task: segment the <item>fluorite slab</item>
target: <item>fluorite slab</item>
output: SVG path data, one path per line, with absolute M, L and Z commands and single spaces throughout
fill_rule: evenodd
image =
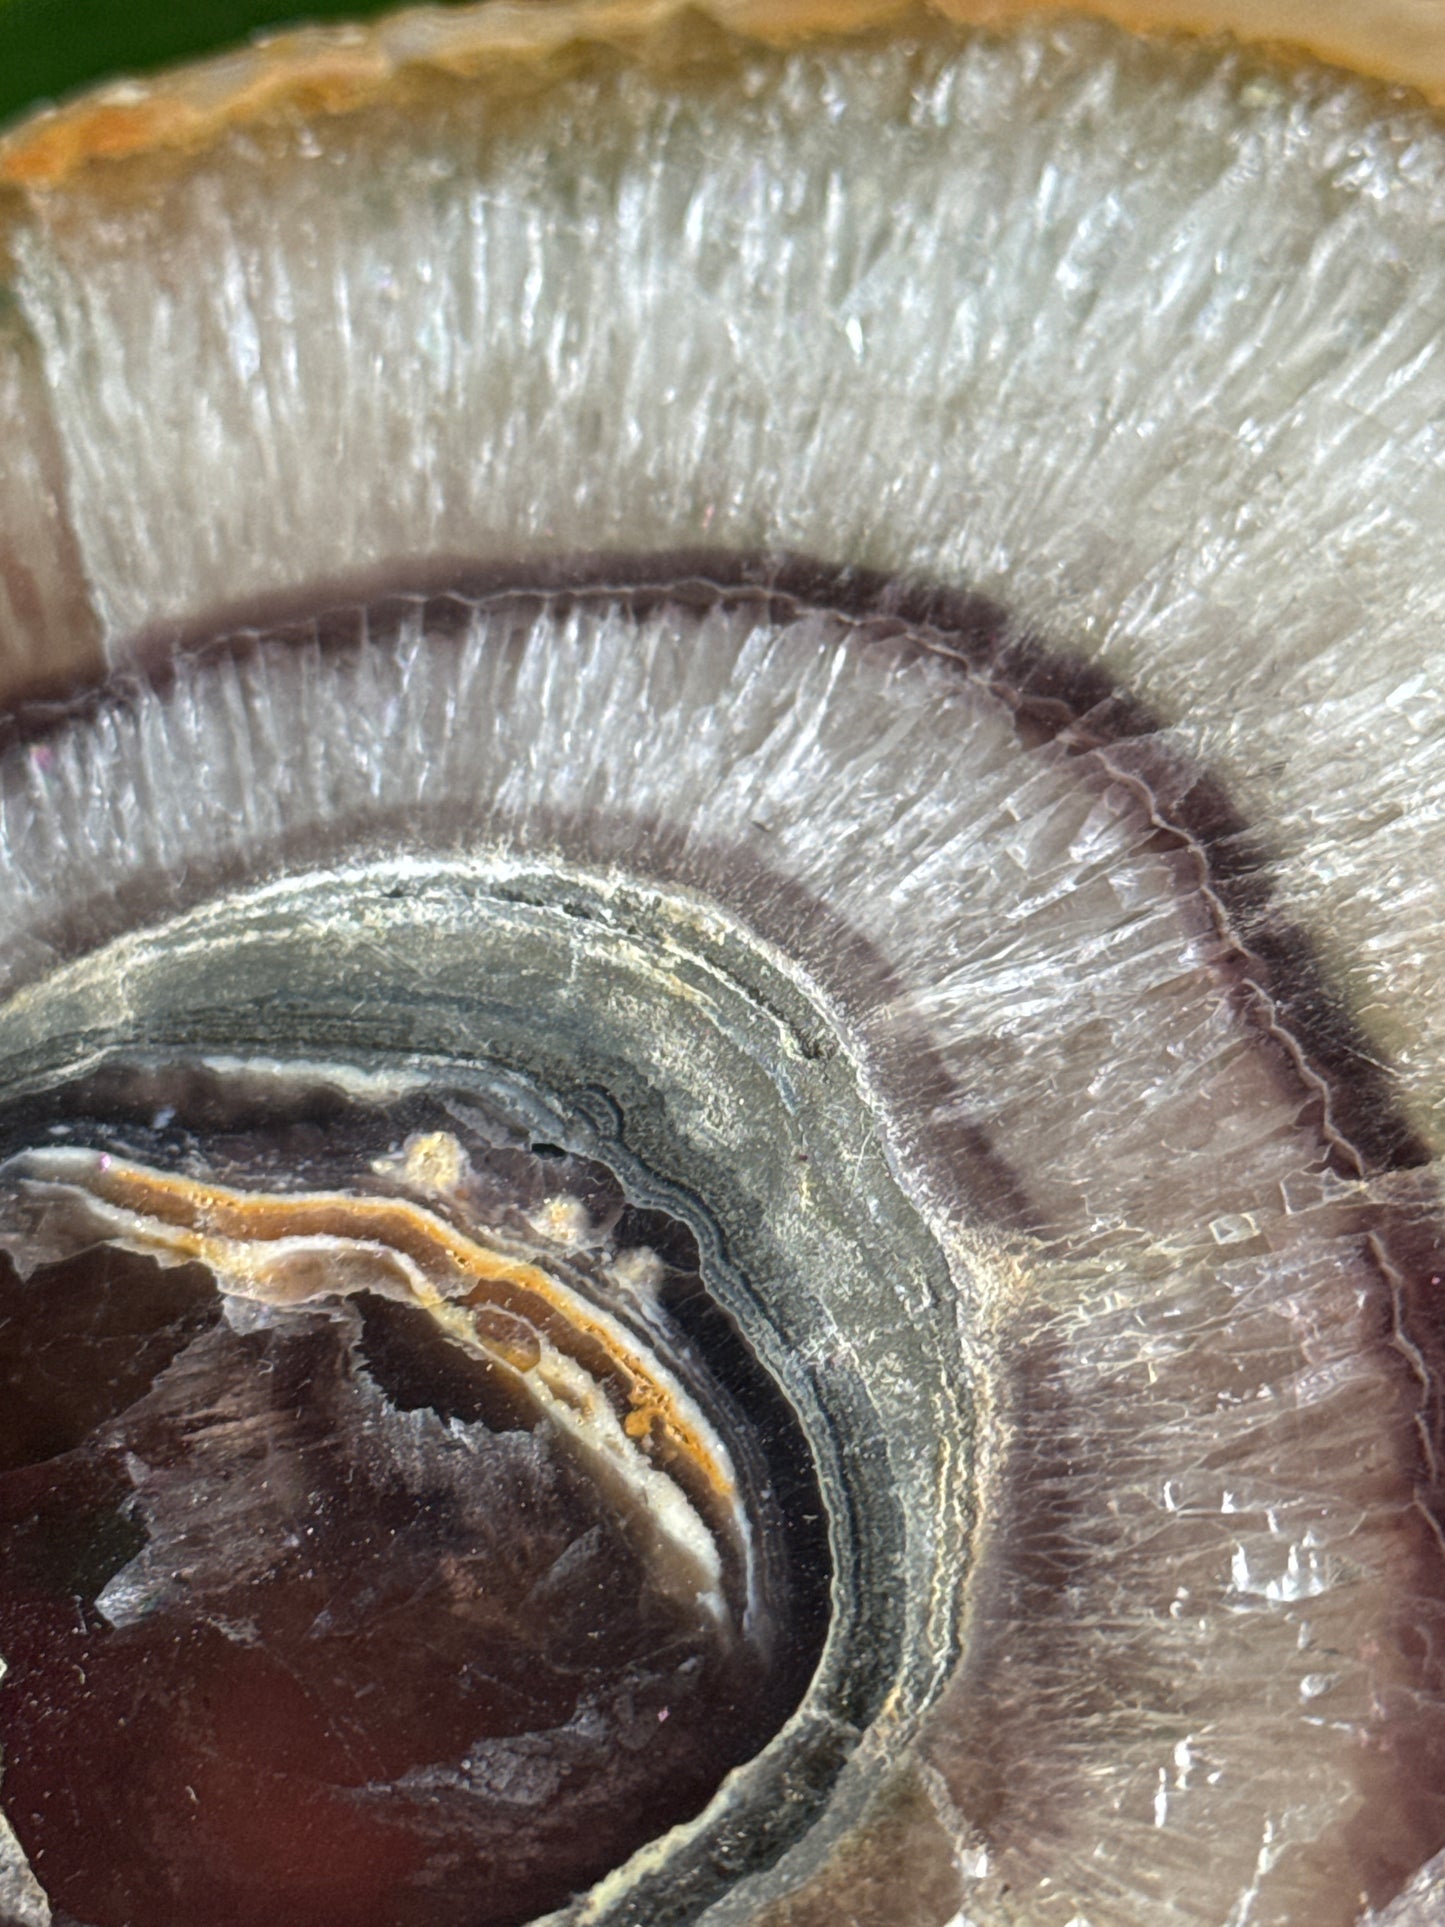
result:
M 245 771 L 236 801 L 275 874 L 237 878 L 225 814 L 198 823 L 182 869 L 110 842 L 46 867 L 52 922 L 25 990 L 2 1010 L 4 1237 L 24 1268 L 71 1263 L 87 1241 L 213 1272 L 230 1310 L 199 1349 L 289 1345 L 325 1407 L 353 1398 L 378 1315 L 422 1326 L 452 1367 L 408 1422 L 440 1438 L 463 1362 L 505 1398 L 506 1426 L 551 1442 L 593 1498 L 574 1519 L 581 1544 L 605 1515 L 641 1575 L 612 1590 L 644 1616 L 681 1614 L 719 1683 L 686 1726 L 669 1696 L 662 1781 L 685 1805 L 607 1838 L 607 1860 L 558 1862 L 556 1905 L 601 1873 L 578 1917 L 625 1923 L 787 1916 L 896 1824 L 921 1860 L 953 1825 L 977 1847 L 971 1880 L 1006 1919 L 1012 1872 L 1042 1849 L 1085 1853 L 1100 1891 L 1137 1891 L 1142 1864 L 1084 1846 L 1109 1802 L 1212 1854 L 1223 1883 L 1249 1882 L 1263 1827 L 1309 1761 L 1318 1839 L 1270 1877 L 1282 1919 L 1356 1880 L 1385 1893 L 1439 1823 L 1431 1769 L 1443 1732 L 1427 1645 L 1441 1612 L 1422 1392 L 1433 1380 L 1432 1231 L 1417 1139 L 1290 925 L 1218 784 L 1178 755 L 1148 712 L 981 601 L 767 560 L 697 568 L 659 557 L 527 588 L 481 577 L 247 626 L 176 658 L 166 680 L 39 730 L 23 780 L 86 794 L 98 745 L 135 768 L 137 787 L 182 795 L 208 771 Z M 141 1445 L 127 1547 L 94 1603 L 179 1605 L 167 1547 L 193 1506 L 154 1486 Z M 569 1823 L 560 1723 L 505 1885 L 490 1846 L 457 1904 L 522 1919 L 539 1904 L 527 1872 Z M 611 1233 L 623 1201 L 687 1229 L 696 1318 L 673 1362 L 646 1285 L 655 1238 Z M 487 1829 L 500 1788 L 472 1773 L 468 1704 L 385 1787 L 466 1783 Z M 404 1913 L 466 1857 L 464 1828 L 376 1882 Z M 576 1251 L 566 1186 L 546 1189 L 553 1156 L 593 1174 Z M 11 1813 L 38 1877 L 61 1886 L 33 1805 Z M 272 799 L 304 763 L 312 786 L 272 841 Z M 98 863 L 139 894 L 100 902 L 85 887 Z M 360 709 L 392 720 L 364 750 L 345 725 Z M 708 1742 L 687 1772 L 670 1760 L 690 1729 Z

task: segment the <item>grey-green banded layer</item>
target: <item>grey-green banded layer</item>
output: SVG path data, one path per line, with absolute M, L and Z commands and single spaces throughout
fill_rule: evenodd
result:
M 193 167 L 150 161 L 12 207 L 0 442 L 0 625 L 15 663 L 55 662 L 92 617 L 110 653 L 260 595 L 456 555 L 475 563 L 611 551 L 784 550 L 985 589 L 1059 647 L 1105 664 L 1161 714 L 1162 739 L 1223 777 L 1428 1144 L 1445 1137 L 1445 1018 L 1436 959 L 1445 858 L 1445 703 L 1433 665 L 1444 600 L 1442 134 L 1425 112 L 1336 79 L 1072 24 L 1007 36 L 739 59 L 736 74 L 670 94 L 628 69 L 571 84 L 534 120 L 493 125 L 460 94 L 325 125 L 238 132 Z M 994 1282 L 958 1316 L 995 1368 L 1003 1468 L 1025 1393 L 1066 1443 L 1027 1492 L 1002 1483 L 978 1553 L 990 1667 L 962 1676 L 921 1749 L 896 1760 L 866 1838 L 766 1918 L 793 1927 L 855 1907 L 876 1927 L 1344 1924 L 1364 1906 L 1351 1854 L 1377 1697 L 1411 1691 L 1377 1641 L 1414 1608 L 1392 1536 L 1409 1504 L 1390 1485 L 1397 1421 L 1369 1343 L 1355 1205 L 1214 977 L 1187 880 L 1123 799 L 1035 751 L 966 679 L 840 645 L 829 626 L 686 616 L 602 608 L 498 628 L 480 609 L 457 648 L 418 634 L 341 661 L 309 649 L 184 670 L 173 687 L 29 749 L 0 772 L 5 968 L 22 985 L 126 877 L 180 880 L 227 861 L 267 871 L 299 832 L 560 853 L 701 890 L 821 978 L 878 1074 L 881 1141 L 920 1212 Z M 929 1161 L 940 1126 L 979 1128 L 1024 1185 L 1046 1234 L 1022 1242 Z M 890 971 L 851 1010 L 805 896 L 866 939 Z M 921 1036 L 948 1073 L 943 1117 L 912 1110 L 885 1074 Z M 1042 1515 L 1059 1579 L 1039 1598 L 1010 1565 L 1010 1524 Z M 974 1772 L 987 1738 L 1001 1765 L 987 1800 Z

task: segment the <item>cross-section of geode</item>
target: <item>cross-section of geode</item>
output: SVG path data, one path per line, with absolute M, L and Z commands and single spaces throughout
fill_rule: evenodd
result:
M 583 1916 L 619 1921 L 762 1917 L 879 1832 L 880 1797 L 922 1863 L 948 1826 L 996 1903 L 1036 1854 L 1091 1857 L 1097 1891 L 1138 1889 L 1144 1869 L 1091 1848 L 1107 1805 L 1211 1859 L 1221 1886 L 1247 1884 L 1282 1801 L 1299 1817 L 1269 1869 L 1279 1919 L 1396 1881 L 1435 1836 L 1437 1550 L 1420 1424 L 1432 1242 L 1409 1175 L 1420 1152 L 1270 896 L 1219 790 L 1165 749 L 1149 716 L 1015 631 L 990 605 L 773 565 L 694 573 L 665 561 L 539 590 L 473 583 L 250 631 L 36 739 L 10 781 L 48 789 L 47 923 L 13 921 L 9 957 L 29 983 L 0 1013 L 7 1124 L 1 1217 L 34 1333 L 92 1250 L 203 1270 L 213 1293 L 201 1330 L 72 1446 L 111 1483 L 88 1501 L 112 1547 L 65 1640 L 139 1642 L 178 1616 L 234 1670 L 336 1639 L 325 1593 L 385 1683 L 392 1614 L 441 1611 L 444 1673 L 482 1611 L 500 1644 L 492 1691 L 526 1691 L 542 1598 L 569 1557 L 608 1647 L 565 1705 L 499 1737 L 469 1694 L 432 1718 L 386 1687 L 373 1767 L 299 1763 L 343 1822 L 311 1867 L 315 1916 L 357 1906 L 350 1828 L 376 1827 L 378 1918 L 421 1918 L 445 1884 L 462 1919 L 523 1920 L 667 1832 L 595 1889 Z M 313 1575 L 304 1503 L 266 1484 L 317 1451 L 363 1516 L 403 1534 L 401 1576 Z M 80 1919 L 88 1889 L 59 1828 L 45 1641 L 32 1645 L 36 1707 L 10 1817 L 40 1879 Z M 161 810 L 146 848 L 63 830 L 102 749 L 154 796 L 220 781 L 225 807 L 182 830 Z M 285 1893 L 287 1835 L 276 1860 L 203 1856 L 205 1910 L 244 1923 Z M 684 1330 L 647 1282 L 671 1233 L 616 1235 L 619 1211 L 687 1234 Z M 218 1713 L 200 1745 L 219 1775 L 257 1773 L 256 1736 Z M 469 1450 L 505 1458 L 498 1510 L 468 1486 Z M 438 1570 L 477 1576 L 410 1590 L 439 1508 Z M 609 1786 L 626 1812 L 557 1856 Z M 192 1838 L 231 1823 L 193 1775 Z M 390 721 L 366 744 L 344 722 L 361 711 Z
M 1439 125 L 1422 104 L 1258 54 L 1064 24 L 763 43 L 610 4 L 533 14 L 482 64 L 455 37 L 517 14 L 448 12 L 233 65 L 57 120 L 0 152 L 0 687 L 54 694 L 108 668 L 146 678 L 7 721 L 0 765 L 0 1088 L 9 1383 L 0 1910 L 89 1927 L 460 1918 L 865 1927 L 1354 1927 L 1442 1845 L 1438 1149 L 1445 1140 L 1445 1037 L 1438 988 L 1445 713 L 1429 653 L 1444 613 Z

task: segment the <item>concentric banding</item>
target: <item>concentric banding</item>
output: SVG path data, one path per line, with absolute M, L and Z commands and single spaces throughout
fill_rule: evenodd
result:
M 417 1306 L 452 1339 L 516 1379 L 543 1418 L 587 1456 L 647 1522 L 675 1570 L 677 1592 L 739 1632 L 759 1638 L 755 1551 L 730 1452 L 715 1427 L 678 1377 L 613 1314 L 588 1300 L 545 1266 L 489 1247 L 420 1205 L 393 1199 L 308 1192 L 295 1195 L 255 1193 L 147 1168 L 99 1151 L 67 1147 L 25 1153 L 0 1170 L 0 1181 L 29 1222 L 12 1249 L 31 1270 L 40 1251 L 53 1261 L 101 1242 L 170 1264 L 201 1263 L 231 1295 L 266 1305 L 294 1306 L 370 1290 Z M 724 1562 L 741 1569 L 741 1596 L 724 1597 Z
M 91 162 L 54 188 L 17 189 L 5 212 L 7 312 L 0 334 L 0 394 L 18 430 L 0 465 L 9 603 L 6 686 L 64 681 L 83 660 L 121 662 L 137 631 L 173 635 L 225 602 L 432 557 L 547 558 L 583 549 L 785 549 L 985 589 L 1137 691 L 1270 834 L 1283 890 L 1408 1094 L 1413 1121 L 1433 1146 L 1445 1141 L 1445 1033 L 1418 953 L 1431 924 L 1409 879 L 1438 870 L 1440 704 L 1419 657 L 1445 600 L 1433 531 L 1442 507 L 1431 433 L 1441 405 L 1438 119 L 1414 102 L 1226 48 L 1145 42 L 1081 23 L 778 50 L 720 36 L 697 70 L 610 51 L 418 89 L 408 67 L 357 112 L 298 120 L 295 102 L 192 154 Z M 341 378 L 343 344 L 386 380 Z M 1334 743 L 1350 758 L 1348 800 L 1328 772 Z
M 490 1081 L 277 1064 L 201 1066 L 193 1048 L 58 1086 L 6 1112 L 7 1138 L 38 1133 L 46 1148 L 10 1162 L 5 1183 L 6 1242 L 30 1280 L 0 1286 L 15 1406 L 1 1432 L 11 1807 L 56 1907 L 104 1920 L 136 1893 L 228 1920 L 284 1905 L 359 1923 L 513 1922 L 549 1911 L 669 1826 L 680 1826 L 790 1718 L 816 1664 L 828 1620 L 818 1489 L 787 1408 L 689 1268 L 675 1217 L 664 1256 L 618 1247 L 613 1230 L 636 1215 L 606 1163 L 563 1156 L 556 1141 L 585 1129 L 548 1116 L 542 1149 L 525 1149 L 541 1118 L 536 1097 L 503 1101 Z M 786 1773 L 835 1758 L 839 1734 L 877 1695 L 851 1614 L 852 1670 L 834 1663 L 828 1699 L 774 1748 Z M 93 1329 L 129 1321 L 139 1362 L 86 1379 Z M 675 1844 L 663 1910 L 684 1910 L 699 1883 Z M 625 1402 L 639 1375 L 687 1434 L 659 1438 L 659 1412 Z M 116 1249 L 182 1269 L 174 1287 L 149 1264 L 105 1264 Z M 798 1827 L 798 1794 L 774 1800 L 774 1833 Z M 91 1786 L 97 1800 L 74 1837 L 71 1796 Z M 152 1168 L 86 1144 L 143 1146 Z M 203 1169 L 249 1179 L 252 1189 L 181 1175 Z M 95 1542 L 76 1563 L 76 1514 Z M 638 1869 L 637 1917 L 657 1883 Z M 637 1220 L 669 1229 L 665 1207 Z
M 1353 1919 L 1359 1892 L 1383 1898 L 1436 1843 L 1434 1681 L 1413 1640 L 1437 1615 L 1432 1332 L 1417 1316 L 1433 1250 L 1415 1145 L 1310 973 L 1221 794 L 1166 750 L 1146 713 L 1015 633 L 990 606 L 777 566 L 689 573 L 665 562 L 530 591 L 472 584 L 289 621 L 173 661 L 164 684 L 100 706 L 11 759 L 10 821 L 47 785 L 54 833 L 29 858 L 47 883 L 45 926 L 16 918 L 0 1044 L 17 1095 L 131 1048 L 246 1053 L 268 985 L 307 985 L 307 1026 L 343 1059 L 462 1062 L 526 1077 L 585 1111 L 600 1090 L 639 1166 L 706 1201 L 757 1316 L 784 1326 L 760 1347 L 806 1410 L 833 1517 L 842 1614 L 800 1732 L 850 1675 L 873 1705 L 857 1753 L 792 1842 L 754 1832 L 773 1768 L 766 1754 L 699 1829 L 744 1825 L 757 1860 L 708 1904 L 718 1921 L 758 1917 L 844 1875 L 848 1836 L 886 1784 L 919 1866 L 948 1838 L 977 1857 L 960 1895 L 1009 1919 L 1003 1890 L 1067 1866 L 1071 1904 L 1125 1909 L 1148 1868 L 1094 1851 L 1097 1805 L 1124 1811 L 1195 1859 L 1201 1920 L 1256 1882 L 1277 1910 Z M 159 809 L 146 849 L 66 829 L 54 772 L 83 809 L 100 742 L 141 792 L 170 795 L 207 767 L 240 817 L 179 824 Z M 597 1896 L 607 1918 L 667 1906 L 679 1865 L 691 1907 L 700 1860 L 687 1845 Z M 1297 1811 L 1304 1759 L 1318 1800 L 1298 1845 L 1261 1864 L 1258 1833 Z M 904 1618 L 892 1635 L 867 1615 L 881 1560 L 894 1560 Z M 280 773 L 306 769 L 308 789 L 272 816 Z M 357 740 L 356 714 L 385 714 L 386 736 Z M 239 864 L 274 880 L 226 891 Z
M 375 610 L 380 650 L 186 668 L 165 700 L 27 743 L 6 836 L 31 852 L 15 876 L 14 983 L 141 924 L 165 942 L 210 886 L 340 873 L 351 838 L 386 863 L 394 900 L 443 929 L 458 906 L 515 919 L 560 866 L 585 902 L 644 867 L 627 913 L 727 931 L 725 977 L 760 954 L 841 1040 L 885 1121 L 892 1176 L 953 1274 L 905 1323 L 964 1323 L 970 1392 L 999 1451 L 968 1592 L 935 1586 L 908 1708 L 934 1691 L 963 1600 L 970 1655 L 914 1752 L 876 1720 L 835 1791 L 801 1801 L 820 1817 L 796 1845 L 721 1821 L 719 1895 L 749 1853 L 784 1857 L 718 1902 L 790 1926 L 872 1906 L 882 1920 L 1353 1920 L 1439 1839 L 1434 1545 L 1439 1266 L 1424 1149 L 1445 1143 L 1445 1062 L 1435 968 L 1444 714 L 1423 644 L 1445 609 L 1440 524 L 1440 127 L 1432 114 L 1308 69 L 1128 40 L 1088 25 L 784 53 L 712 40 L 706 59 L 543 62 L 517 92 L 361 54 L 368 105 L 336 116 L 286 90 L 206 124 L 214 144 L 116 163 L 103 110 L 45 184 L 15 189 L 0 399 L 24 432 L 0 451 L 0 622 L 9 669 L 53 686 L 101 649 L 128 663 L 139 630 L 162 648 L 235 595 L 400 558 L 701 543 L 863 558 L 886 572 L 977 583 L 1140 690 L 1168 729 L 1069 670 L 1037 702 L 986 648 L 935 741 L 910 698 L 921 610 L 861 631 L 836 580 L 783 606 L 708 590 L 713 563 L 677 598 Z M 789 635 L 790 731 L 728 733 L 767 704 L 738 666 L 745 620 Z M 1270 912 L 1251 823 L 1369 1041 L 1322 995 L 1291 920 Z M 372 905 L 365 849 L 323 917 L 403 945 L 407 910 Z M 867 1433 L 876 1390 L 894 1392 L 873 1320 L 837 1437 Z M 469 680 L 495 618 L 536 673 Z M 838 624 L 850 668 L 836 688 L 808 657 L 807 623 Z M 501 850 L 505 887 L 476 892 L 475 852 Z M 77 1051 L 103 1047 L 72 977 Z M 893 1763 L 859 1828 L 869 1761 Z

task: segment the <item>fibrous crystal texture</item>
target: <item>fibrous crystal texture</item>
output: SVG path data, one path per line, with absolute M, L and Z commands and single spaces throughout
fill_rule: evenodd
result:
M 1436 1781 L 1429 1505 L 1430 1364 L 1407 1320 L 1432 1293 L 1429 1158 L 1445 1132 L 1445 1017 L 1437 994 L 1445 722 L 1428 644 L 1445 608 L 1441 221 L 1445 142 L 1424 112 L 1323 75 L 1074 25 L 782 56 L 735 49 L 677 85 L 615 62 L 558 85 L 538 114 L 440 83 L 348 119 L 247 129 L 194 160 L 136 161 L 27 198 L 9 217 L 17 343 L 4 374 L 42 446 L 57 509 L 36 522 L 37 582 L 83 589 L 117 664 L 147 658 L 238 604 L 346 602 L 336 583 L 567 570 L 626 592 L 639 557 L 688 552 L 686 596 L 613 596 L 398 606 L 179 668 L 169 683 L 29 745 L 3 768 L 5 959 L 15 985 L 201 885 L 369 849 L 518 851 L 649 876 L 720 905 L 820 984 L 878 1094 L 881 1141 L 953 1261 L 960 1317 L 988 1361 L 997 1448 L 963 1623 L 970 1657 L 891 1772 L 873 1830 L 776 1913 L 779 1924 L 834 1918 L 844 1880 L 888 1923 L 1348 1923 L 1440 1842 L 1432 1805 L 1376 1796 L 1397 1733 Z M 790 554 L 988 592 L 1025 634 L 1127 683 L 1150 709 L 1072 741 L 1020 715 L 998 676 L 915 622 L 860 628 L 820 598 L 707 597 L 708 553 Z M 1271 1012 L 1256 938 L 1284 928 L 1324 993 Z M 1187 830 L 1207 773 L 1232 799 L 1207 848 Z M 1057 685 L 1074 723 L 1104 696 L 1072 670 Z M 0 620 L 32 652 L 42 619 L 11 600 Z M 0 447 L 0 491 L 31 458 Z
M 1405 1253 L 1330 1150 L 1328 1117 L 1258 1000 L 1240 999 L 1237 950 L 1186 836 L 1163 834 L 1149 791 L 1113 751 L 1030 737 L 1002 672 L 975 672 L 945 640 L 799 608 L 784 622 L 746 592 L 707 613 L 668 603 L 648 614 L 605 592 L 538 604 L 403 603 L 389 613 L 200 663 L 12 764 L 6 801 L 12 968 L 33 972 L 40 935 L 82 951 L 106 924 L 96 886 L 148 878 L 152 918 L 246 851 L 284 861 L 288 837 L 321 857 L 374 846 L 525 853 L 657 880 L 726 909 L 823 987 L 874 1088 L 886 1153 L 948 1253 L 959 1320 L 990 1369 L 1000 1436 L 971 1593 L 958 1596 L 967 1661 L 890 1774 L 931 1790 L 911 1854 L 945 1828 L 983 1918 L 1053 1920 L 1061 1904 L 1108 1919 L 1226 1920 L 1246 1900 L 1259 1919 L 1349 1918 L 1411 1845 L 1385 1825 L 1374 1748 L 1427 1764 L 1437 1745 L 1414 1640 L 1434 1628 L 1432 1542 L 1410 1499 L 1424 1391 L 1386 1340 Z M 906 1310 L 883 1280 L 871 1370 L 886 1375 Z M 101 760 L 128 773 L 120 791 L 99 781 Z
M 37 340 L 85 575 L 113 637 L 228 601 L 407 557 L 693 546 L 791 549 L 996 588 L 1064 642 L 1101 656 L 1161 705 L 1275 831 L 1291 888 L 1318 927 L 1360 930 L 1336 961 L 1432 1120 L 1445 1051 L 1402 865 L 1436 832 L 1439 718 L 1419 650 L 1440 608 L 1440 145 L 1432 123 L 1338 83 L 1083 29 L 1056 29 L 950 47 L 746 61 L 739 83 L 675 95 L 628 71 L 564 91 L 543 123 L 460 101 L 311 130 L 239 134 L 196 166 L 34 199 L 15 232 L 15 297 Z M 1320 769 L 1347 753 L 1347 791 Z

